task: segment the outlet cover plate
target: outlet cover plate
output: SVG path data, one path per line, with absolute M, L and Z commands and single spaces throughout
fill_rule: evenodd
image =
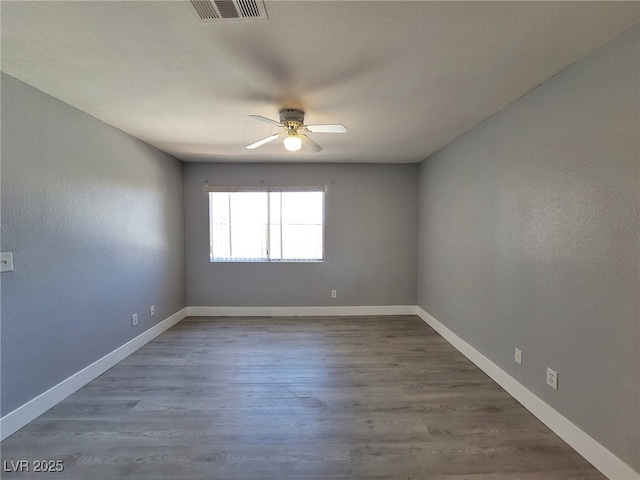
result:
M 554 390 L 558 390 L 558 375 L 556 371 L 548 367 L 547 368 L 547 385 L 554 389 Z
M 520 349 L 516 348 L 515 349 L 514 356 L 514 360 L 516 364 L 522 365 L 522 352 Z

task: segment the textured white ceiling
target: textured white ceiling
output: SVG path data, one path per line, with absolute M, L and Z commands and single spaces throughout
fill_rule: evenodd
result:
M 265 1 L 269 21 L 259 22 L 205 24 L 197 20 L 184 1 L 1 1 L 2 70 L 185 161 L 418 162 L 640 20 L 640 2 L 577 2 Z M 320 154 L 286 152 L 279 140 L 251 152 L 243 147 L 278 130 L 246 117 L 251 113 L 276 119 L 282 107 L 305 109 L 307 123 L 344 123 L 348 134 L 309 134 L 325 148 Z

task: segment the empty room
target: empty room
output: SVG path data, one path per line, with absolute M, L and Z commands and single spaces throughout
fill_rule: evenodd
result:
M 640 480 L 640 2 L 171 0 L 167 1 L 5 1 L 0 2 L 0 253 L 0 477 L 4 479 L 279 480 Z

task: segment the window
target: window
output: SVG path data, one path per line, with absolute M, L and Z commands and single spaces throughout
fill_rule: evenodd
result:
M 209 187 L 210 235 L 210 262 L 257 262 L 268 261 L 303 262 L 324 261 L 324 199 L 325 187 Z

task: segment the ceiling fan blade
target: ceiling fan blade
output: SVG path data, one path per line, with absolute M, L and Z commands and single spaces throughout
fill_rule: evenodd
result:
M 306 135 L 302 134 L 299 134 L 300 137 L 302 141 L 303 146 L 307 149 L 311 151 L 313 153 L 317 153 L 321 151 L 322 147 Z
M 283 133 L 275 134 L 258 141 L 246 147 L 248 149 L 255 149 L 284 135 L 284 131 Z
M 311 132 L 318 133 L 346 133 L 347 131 L 346 127 L 341 124 L 322 124 L 320 125 L 307 125 L 303 128 Z
M 259 115 L 249 115 L 249 117 L 254 119 L 260 121 L 274 125 L 281 127 L 285 126 L 279 122 L 276 121 Z

